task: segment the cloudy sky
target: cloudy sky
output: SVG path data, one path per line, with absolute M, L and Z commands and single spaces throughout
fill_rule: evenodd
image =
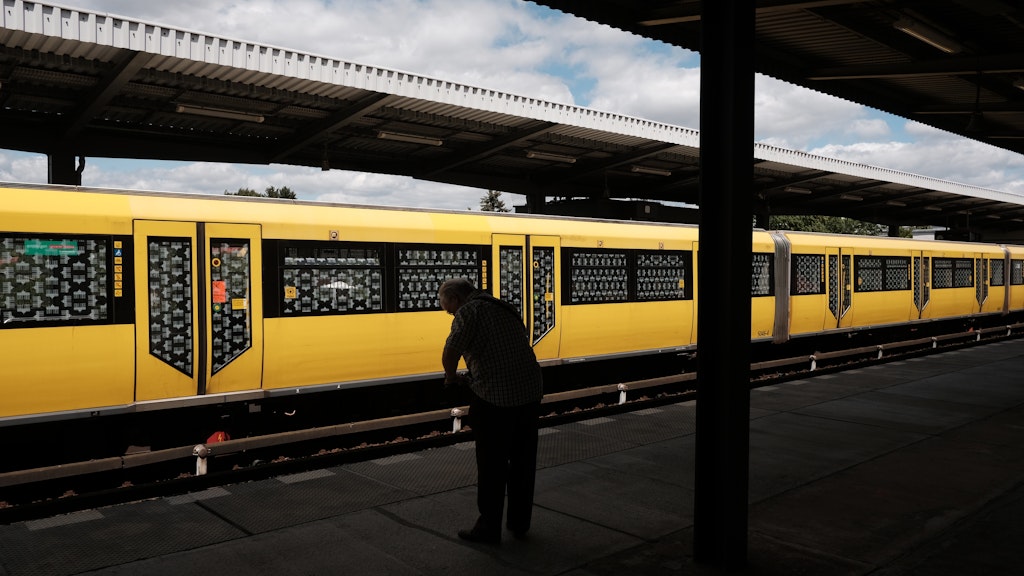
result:
M 520 0 L 234 0 L 228 3 L 205 0 L 162 0 L 156 3 L 133 0 L 60 0 L 62 5 L 382 67 L 692 128 L 699 128 L 699 55 L 578 19 Z M 755 140 L 771 145 L 1024 195 L 1024 157 L 759 75 L 756 85 Z M 289 186 L 301 199 L 454 209 L 477 208 L 483 191 L 383 175 L 291 167 L 89 159 L 82 179 L 85 185 L 222 194 L 226 190 Z M 46 182 L 46 157 L 0 149 L 0 180 Z M 505 203 L 521 204 L 520 197 L 510 196 Z

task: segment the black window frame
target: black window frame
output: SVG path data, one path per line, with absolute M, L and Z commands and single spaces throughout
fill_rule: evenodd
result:
M 393 243 L 391 247 L 391 264 L 388 268 L 392 275 L 394 285 L 390 291 L 392 299 L 393 312 L 415 312 L 438 311 L 442 310 L 437 297 L 437 291 L 443 281 L 450 278 L 460 277 L 460 274 L 442 275 L 437 277 L 441 280 L 432 289 L 423 291 L 426 295 L 424 301 L 432 302 L 428 307 L 403 308 L 401 303 L 400 286 L 401 258 L 400 251 L 405 250 L 423 251 L 427 250 L 456 251 L 470 251 L 476 253 L 476 271 L 479 281 L 474 283 L 477 289 L 487 290 L 490 285 L 490 267 L 488 263 L 490 258 L 492 245 L 457 244 L 439 243 Z M 433 266 L 445 266 L 454 271 L 456 267 L 466 265 L 438 265 Z
M 269 318 L 274 317 L 290 318 L 320 316 L 343 316 L 381 313 L 386 310 L 388 294 L 388 245 L 382 242 L 330 241 L 304 240 L 264 240 L 264 315 Z M 285 279 L 286 270 L 292 269 L 321 270 L 339 269 L 340 268 L 353 268 L 379 270 L 381 277 L 381 310 L 376 310 L 371 307 L 361 310 L 319 310 L 290 312 L 286 311 L 287 289 L 290 285 Z M 376 250 L 379 262 L 375 265 L 360 265 L 331 262 L 327 259 L 349 258 L 340 255 L 342 250 Z M 288 262 L 287 258 L 322 259 L 324 262 Z M 293 249 L 303 253 L 294 256 L 288 253 Z M 329 255 L 329 250 L 339 251 L 334 255 Z
M 856 280 L 853 287 L 854 291 L 862 293 L 893 292 L 908 291 L 912 290 L 911 274 L 912 258 L 908 256 L 876 255 L 865 255 L 854 255 L 854 268 L 853 273 Z M 876 289 L 872 288 L 865 288 L 861 280 L 861 269 L 872 270 L 880 270 L 882 286 Z M 905 278 L 905 285 L 898 288 L 889 288 L 887 284 L 892 269 L 899 269 Z M 863 268 L 866 260 L 879 260 L 882 265 L 878 268 Z M 899 265 L 893 266 L 893 261 L 899 261 Z
M 825 254 L 811 254 L 802 253 L 798 254 L 792 254 L 790 281 L 790 296 L 823 295 L 827 293 L 826 270 L 826 258 Z M 813 291 L 798 291 L 798 272 L 800 268 L 797 264 L 797 259 L 809 259 L 812 258 L 817 259 L 819 264 L 818 287 Z
M 0 308 L 0 330 L 7 329 L 29 329 L 74 326 L 97 326 L 134 323 L 135 300 L 134 293 L 134 245 L 132 235 L 112 235 L 57 232 L 53 233 L 27 232 L 0 232 L 0 239 L 59 241 L 94 241 L 103 244 L 106 253 L 104 261 L 106 276 L 103 288 L 103 296 L 106 300 L 106 315 L 102 318 L 55 318 L 17 320 L 5 318 L 4 309 Z M 4 278 L 0 276 L 0 283 L 4 282 Z M 4 305 L 0 300 L 0 307 Z
M 953 289 L 974 288 L 977 282 L 975 275 L 975 259 L 967 257 L 963 258 L 959 257 L 933 257 L 931 285 L 932 289 Z M 945 270 L 942 265 L 949 262 L 950 278 L 950 286 L 936 284 L 935 275 L 935 271 L 941 269 Z M 962 285 L 957 284 L 957 273 L 958 269 L 967 270 L 970 274 L 971 283 Z
M 775 297 L 775 277 L 777 273 L 775 263 L 775 256 L 774 252 L 752 252 L 751 257 L 751 298 Z M 765 291 L 759 291 L 754 283 L 755 275 L 754 263 L 760 259 L 764 260 L 768 268 L 768 276 Z
M 561 279 L 563 288 L 561 299 L 563 306 L 579 306 L 628 303 L 686 301 L 693 299 L 694 254 L 692 250 L 658 250 L 650 249 L 561 247 L 562 266 Z M 613 266 L 613 264 L 600 264 L 592 266 L 578 266 L 574 264 L 576 256 L 581 254 L 592 255 L 622 255 L 625 261 L 622 266 L 614 265 L 624 269 L 626 274 L 624 280 L 626 291 L 625 298 L 611 298 L 598 301 L 574 301 L 575 295 L 573 273 L 578 268 L 594 269 Z M 640 261 L 642 256 L 660 255 L 670 254 L 683 256 L 684 265 L 684 284 L 681 295 L 676 297 L 641 297 L 639 269 L 657 269 L 653 266 L 641 266 Z

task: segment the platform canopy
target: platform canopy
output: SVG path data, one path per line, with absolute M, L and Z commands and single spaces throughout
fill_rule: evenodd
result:
M 688 128 L 510 94 L 344 60 L 45 3 L 8 0 L 0 19 L 0 147 L 61 157 L 99 157 L 294 165 L 393 174 L 526 195 L 530 210 L 691 222 L 695 215 L 656 203 L 698 203 L 699 133 Z M 1024 150 L 1024 90 L 1014 86 L 1024 65 L 1022 32 L 1015 8 L 993 0 L 906 2 L 759 2 L 757 62 L 764 73 L 1017 151 Z M 933 225 L 969 230 L 983 239 L 1009 238 L 1024 229 L 1024 198 L 1017 195 L 752 143 L 755 166 L 749 192 L 759 213 L 841 215 L 887 225 Z M 540 3 L 696 50 L 699 1 L 636 2 L 588 0 Z M 949 55 L 893 27 L 893 21 L 913 16 L 957 39 L 957 51 Z M 984 132 L 968 132 L 978 85 Z

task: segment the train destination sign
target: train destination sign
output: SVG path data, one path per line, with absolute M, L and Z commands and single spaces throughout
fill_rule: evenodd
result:
M 73 256 L 79 254 L 78 242 L 73 240 L 54 240 L 32 239 L 25 239 L 25 255 L 60 256 L 69 255 Z

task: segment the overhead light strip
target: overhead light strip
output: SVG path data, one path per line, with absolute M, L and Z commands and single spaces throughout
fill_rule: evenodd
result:
M 904 17 L 894 22 L 893 27 L 945 53 L 950 54 L 961 52 L 964 47 L 947 36 L 928 26 L 922 23 L 912 19 Z
M 377 131 L 377 137 L 381 139 L 396 141 L 419 144 L 434 146 L 440 146 L 444 143 L 442 139 L 432 137 L 388 131 Z
M 783 188 L 784 193 L 785 192 L 798 194 L 805 195 L 809 195 L 813 193 L 810 189 L 793 186 L 787 186 Z
M 264 123 L 265 117 L 261 114 L 244 112 L 211 107 L 181 104 L 178 104 L 175 109 L 177 113 L 181 113 L 202 116 L 259 123 Z
M 526 157 L 532 159 L 543 160 L 566 163 L 575 163 L 577 159 L 574 157 L 566 155 L 535 151 L 528 151 Z
M 671 170 L 655 168 L 638 165 L 633 165 L 631 168 L 631 172 L 640 174 L 644 174 L 669 177 L 673 174 Z

